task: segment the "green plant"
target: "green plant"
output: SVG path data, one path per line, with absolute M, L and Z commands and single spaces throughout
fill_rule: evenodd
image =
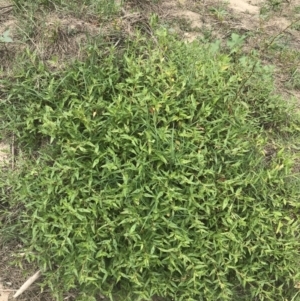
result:
M 27 52 L 24 56 L 23 63 L 13 80 L 0 80 L 6 100 L 0 103 L 0 115 L 6 129 L 15 133 L 16 142 L 31 160 L 31 164 L 19 169 L 19 182 L 11 191 L 12 206 L 21 204 L 24 208 L 18 227 L 27 249 L 27 258 L 38 263 L 45 275 L 45 281 L 61 299 L 63 292 L 77 287 L 81 294 L 78 300 L 92 300 L 100 292 L 114 300 L 149 300 L 155 295 L 178 301 L 185 300 L 280 300 L 294 296 L 293 284 L 299 275 L 299 180 L 293 174 L 293 156 L 274 136 L 299 133 L 299 122 L 285 102 L 273 93 L 272 74 L 269 69 L 247 57 L 232 59 L 221 51 L 218 43 L 203 45 L 197 43 L 187 44 L 176 40 L 165 31 L 158 30 L 153 41 L 139 35 L 135 41 L 127 41 L 120 50 L 106 46 L 102 41 L 88 47 L 85 62 L 74 62 L 62 73 L 52 73 L 34 54 Z M 248 82 L 241 87 L 244 77 Z
M 12 38 L 10 36 L 10 30 L 7 30 L 3 32 L 1 36 L 0 34 L 0 43 L 9 43 L 13 42 Z
M 192 24 L 193 23 L 185 18 L 179 18 L 181 19 L 176 18 L 178 19 L 174 20 L 174 24 L 178 24 L 178 25 L 180 29 L 180 30 L 188 32 L 193 31 Z
M 0 243 L 1 247 L 7 243 L 13 240 L 18 241 L 20 237 L 19 225 L 18 220 L 20 216 L 22 208 L 22 204 L 11 207 L 10 205 L 12 202 L 11 196 L 12 198 L 11 190 L 13 186 L 18 185 L 18 173 L 11 172 L 1 161 L 0 164 L 1 171 L 0 180 L 0 203 L 1 201 L 0 210 Z
M 300 89 L 300 74 L 298 68 L 293 68 L 292 73 L 288 82 L 287 83 L 287 87 L 289 88 L 296 89 Z
M 205 26 L 204 25 L 202 29 L 201 27 L 202 35 L 201 39 L 204 43 L 207 42 L 211 42 L 213 39 L 213 32 L 211 28 Z
M 296 14 L 299 14 L 300 12 L 300 6 L 295 6 L 293 9 Z
M 261 13 L 264 14 L 270 13 L 271 12 L 275 12 L 279 11 L 282 7 L 283 1 L 279 0 L 269 0 L 262 6 L 261 10 L 262 9 Z
M 244 41 L 246 37 L 244 36 L 245 35 L 241 36 L 237 34 L 233 33 L 231 35 L 231 39 L 227 41 L 227 45 L 230 50 L 230 54 L 232 54 L 237 53 L 240 49 L 241 51 L 242 46 L 244 45 Z
M 300 31 L 300 22 L 298 22 L 294 23 L 291 27 L 291 28 L 296 30 L 299 31 Z
M 221 6 L 217 7 L 211 7 L 209 10 L 212 16 L 213 16 L 219 20 L 219 21 L 223 21 L 228 14 L 226 10 L 222 4 Z

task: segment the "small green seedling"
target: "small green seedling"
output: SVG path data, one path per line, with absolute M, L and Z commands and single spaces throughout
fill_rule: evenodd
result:
M 241 36 L 237 34 L 233 33 L 232 32 L 231 39 L 232 40 L 227 41 L 227 45 L 230 49 L 231 53 L 235 53 L 239 50 L 240 50 L 243 44 L 246 37 L 243 35 Z
M 1 36 L 0 34 L 0 43 L 9 43 L 13 42 L 12 38 L 10 36 L 10 32 L 11 31 L 7 30 L 6 31 L 5 30 Z

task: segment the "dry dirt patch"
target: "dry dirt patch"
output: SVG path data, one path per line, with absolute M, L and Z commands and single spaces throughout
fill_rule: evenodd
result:
M 0 280 L 0 301 L 8 301 L 9 296 L 11 292 L 11 290 L 6 288 L 1 282 L 1 277 Z
M 9 30 L 9 36 L 10 36 L 14 35 L 16 27 L 16 20 L 13 15 L 13 13 L 12 15 L 13 7 L 10 1 L 4 0 L 0 0 L 0 36 L 7 30 Z M 15 49 L 15 45 L 8 43 L 5 44 L 0 42 L 0 70 L 5 69 L 10 65 L 14 58 Z
M 1 142 L 0 143 L 0 167 L 8 163 L 9 159 L 10 147 L 8 144 Z

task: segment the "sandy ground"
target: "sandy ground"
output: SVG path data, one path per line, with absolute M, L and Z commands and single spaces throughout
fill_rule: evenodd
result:
M 6 164 L 9 160 L 10 148 L 9 144 L 0 142 L 0 167 Z

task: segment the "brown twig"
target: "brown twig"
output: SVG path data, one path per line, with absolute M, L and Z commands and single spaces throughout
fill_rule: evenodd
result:
M 0 7 L 0 11 L 2 11 L 1 13 L 1 14 L 8 13 L 9 12 L 13 9 L 14 5 L 7 5 L 9 6 Z M 1 10 L 5 10 L 3 11 Z
M 25 282 L 14 295 L 13 297 L 16 298 L 19 296 L 31 286 L 31 284 L 35 282 L 41 275 L 41 271 L 38 271 Z
M 15 6 L 13 5 L 10 5 L 6 6 L 0 7 L 0 10 L 8 8 L 11 8 Z
M 12 170 L 14 169 L 15 153 L 15 144 L 14 146 L 15 137 L 13 133 L 12 138 L 11 153 L 12 158 L 11 161 L 11 166 Z

